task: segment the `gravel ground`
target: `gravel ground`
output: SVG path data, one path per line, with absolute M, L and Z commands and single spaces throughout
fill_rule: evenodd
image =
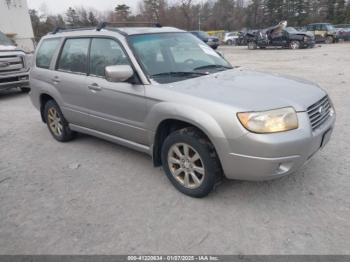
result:
M 331 141 L 324 150 L 315 156 L 310 163 L 295 174 L 275 181 L 254 183 L 250 182 L 226 181 L 205 199 L 194 199 L 184 196 L 175 190 L 160 169 L 153 169 L 149 156 L 91 137 L 82 135 L 70 143 L 62 144 L 52 139 L 45 125 L 41 123 L 39 114 L 31 104 L 27 95 L 12 91 L 0 93 L 0 254 L 120 254 L 151 253 L 192 254 L 200 253 L 223 254 L 350 254 L 350 98 L 350 44 L 337 44 L 306 50 L 248 50 L 242 47 L 222 47 L 221 50 L 233 64 L 260 70 L 299 76 L 318 82 L 328 91 L 335 105 L 338 115 L 336 127 Z

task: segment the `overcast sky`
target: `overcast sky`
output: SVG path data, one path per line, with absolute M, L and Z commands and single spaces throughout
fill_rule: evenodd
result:
M 27 0 L 29 8 L 34 9 L 40 10 L 44 5 L 47 11 L 52 14 L 61 13 L 65 12 L 69 7 L 77 7 L 81 6 L 94 8 L 100 11 L 112 10 L 119 4 L 126 4 L 131 7 L 134 12 L 137 8 L 139 0 L 81 0 Z

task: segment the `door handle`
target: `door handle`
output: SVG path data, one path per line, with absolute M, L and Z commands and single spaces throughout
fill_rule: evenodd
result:
M 88 88 L 92 91 L 101 91 L 102 89 L 98 84 L 94 83 L 90 85 L 88 85 Z
M 60 81 L 58 76 L 55 76 L 55 77 L 50 80 L 55 84 L 58 84 Z

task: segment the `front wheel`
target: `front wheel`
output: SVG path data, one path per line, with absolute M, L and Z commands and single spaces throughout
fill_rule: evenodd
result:
M 333 37 L 331 36 L 327 36 L 325 42 L 327 44 L 332 44 L 334 41 Z
M 161 153 L 163 169 L 171 182 L 179 191 L 189 196 L 200 198 L 209 194 L 222 176 L 221 167 L 217 155 L 213 146 L 203 134 L 194 128 L 184 128 L 170 134 L 165 140 L 163 144 Z
M 45 107 L 44 112 L 47 125 L 50 132 L 55 139 L 60 142 L 66 142 L 74 138 L 74 133 L 69 127 L 68 123 L 64 117 L 57 103 L 53 100 L 49 100 L 45 105 Z
M 291 41 L 289 45 L 290 49 L 294 49 L 293 50 L 301 48 L 300 47 L 300 42 L 298 41 Z

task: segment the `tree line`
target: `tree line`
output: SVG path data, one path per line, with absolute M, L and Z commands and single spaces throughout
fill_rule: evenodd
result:
M 329 22 L 335 24 L 343 24 L 350 23 L 350 0 L 232 0 L 207 0 L 202 2 L 193 0 L 179 0 L 175 2 L 167 0 L 140 0 L 138 7 L 136 12 L 132 12 L 130 6 L 123 4 L 116 5 L 115 9 L 104 12 L 82 7 L 75 8 L 69 7 L 65 14 L 49 15 L 32 9 L 29 11 L 34 31 L 35 37 L 39 38 L 51 31 L 56 27 L 80 27 L 96 26 L 99 21 L 117 22 L 122 23 L 128 22 L 141 23 L 146 21 L 157 23 L 166 26 L 172 26 L 188 30 L 224 30 L 229 31 L 247 29 L 257 29 L 273 25 L 283 20 L 287 20 L 289 25 L 294 26 L 302 26 L 314 22 Z

